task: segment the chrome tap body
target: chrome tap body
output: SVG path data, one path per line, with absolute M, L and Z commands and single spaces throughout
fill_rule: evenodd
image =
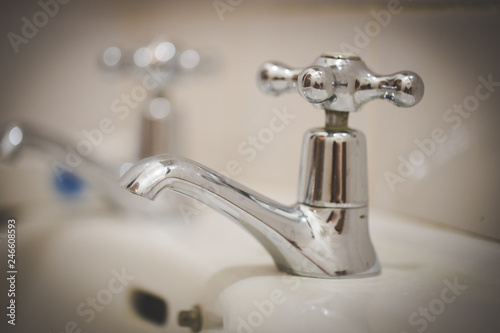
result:
M 364 276 L 378 273 L 380 269 L 377 258 L 369 236 L 368 223 L 368 191 L 366 149 L 366 141 L 362 133 L 347 126 L 348 112 L 356 111 L 364 102 L 377 98 L 387 99 L 397 105 L 406 107 L 416 104 L 423 96 L 423 84 L 421 78 L 413 72 L 403 72 L 388 76 L 377 76 L 370 72 L 356 55 L 328 54 L 318 58 L 314 65 L 303 70 L 289 68 L 279 63 L 266 63 L 260 68 L 259 85 L 266 93 L 277 94 L 296 88 L 303 97 L 326 111 L 326 127 L 313 129 L 305 133 L 299 182 L 298 203 L 292 206 L 285 206 L 257 193 L 218 173 L 191 160 L 171 155 L 161 155 L 140 161 L 125 174 L 120 181 L 121 185 L 133 193 L 153 200 L 161 190 L 166 189 L 186 195 L 201 201 L 242 226 L 258 239 L 271 255 L 279 269 L 285 272 L 302 276 L 325 278 Z

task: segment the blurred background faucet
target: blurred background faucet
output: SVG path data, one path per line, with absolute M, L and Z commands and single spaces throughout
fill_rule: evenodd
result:
M 0 137 L 0 161 L 3 165 L 14 166 L 26 166 L 31 169 L 36 168 L 39 163 L 50 169 L 50 175 L 48 181 L 53 183 L 53 188 L 59 199 L 86 202 L 90 200 L 94 202 L 100 202 L 103 206 L 112 211 L 128 210 L 129 202 L 124 205 L 124 199 L 114 184 L 124 170 L 120 170 L 120 163 L 79 155 L 73 148 L 75 140 L 64 136 L 55 129 L 50 129 L 25 123 L 10 123 L 4 127 Z
M 148 44 L 129 50 L 115 46 L 108 47 L 101 56 L 101 63 L 108 71 L 118 71 L 124 75 L 128 74 L 131 79 L 138 82 L 142 79 L 142 86 L 136 91 L 146 92 L 145 101 L 141 111 L 140 123 L 140 147 L 137 155 L 139 159 L 160 154 L 171 153 L 179 149 L 175 145 L 180 139 L 176 138 L 175 131 L 176 114 L 172 107 L 167 93 L 168 87 L 184 76 L 195 73 L 200 71 L 200 55 L 197 51 L 190 49 L 182 49 L 179 44 L 175 44 L 169 39 L 165 37 L 157 37 Z M 148 82 L 139 77 L 134 77 L 138 68 L 151 73 L 154 77 L 153 82 Z M 205 71 L 208 67 L 207 63 L 209 58 L 205 56 Z
M 4 124 L 2 136 L 0 161 L 5 165 L 18 166 L 23 163 L 28 155 L 35 156 L 51 170 L 52 187 L 60 198 L 71 198 L 73 202 L 80 201 L 96 200 L 88 195 L 89 191 L 95 191 L 101 202 L 113 211 L 118 207 L 128 210 L 134 206 L 129 200 L 124 199 L 121 191 L 116 191 L 116 180 L 131 166 L 131 162 L 153 155 L 176 152 L 175 142 L 180 143 L 181 138 L 175 135 L 174 123 L 179 121 L 171 110 L 171 103 L 167 96 L 167 87 L 175 81 L 195 72 L 210 71 L 209 61 L 205 61 L 205 66 L 200 66 L 200 54 L 194 50 L 180 48 L 165 38 L 156 38 L 145 46 L 137 47 L 130 49 L 113 46 L 106 48 L 99 58 L 99 68 L 120 75 L 119 80 L 130 79 L 139 83 L 132 90 L 127 102 L 139 104 L 140 117 L 136 118 L 138 122 L 138 131 L 130 134 L 139 137 L 138 151 L 130 155 L 131 160 L 124 160 L 111 156 L 100 156 L 89 151 L 88 155 L 78 152 L 78 145 L 83 142 L 66 135 L 59 127 L 35 125 L 28 121 L 12 121 Z M 169 210 L 174 213 L 173 202 L 179 200 L 178 195 L 172 195 L 169 205 L 162 205 L 162 211 Z M 151 208 L 142 204 L 136 207 L 140 211 L 147 211 Z M 92 142 L 92 150 L 101 144 L 102 139 Z M 85 130 L 86 133 L 97 133 L 96 129 Z M 34 167 L 33 159 L 28 158 L 30 167 Z M 144 72 L 148 73 L 147 79 L 144 78 Z

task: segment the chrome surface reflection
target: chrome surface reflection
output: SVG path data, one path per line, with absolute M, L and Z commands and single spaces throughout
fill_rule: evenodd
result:
M 312 207 L 301 203 L 291 206 L 285 206 L 257 193 L 234 181 L 204 166 L 185 158 L 171 155 L 161 155 L 143 160 L 132 167 L 120 180 L 120 184 L 131 192 L 153 200 L 162 190 L 166 189 L 189 196 L 206 204 L 242 226 L 258 239 L 271 255 L 280 270 L 293 274 L 314 277 L 339 277 L 358 274 L 375 273 L 378 269 L 374 252 L 368 236 L 367 211 L 366 207 L 354 209 Z
M 346 54 L 324 54 L 317 58 L 313 65 L 304 69 L 294 69 L 279 62 L 268 62 L 261 66 L 258 83 L 261 90 L 267 93 L 276 95 L 289 90 L 293 87 L 297 87 L 298 91 L 306 100 L 327 111 L 335 111 L 352 112 L 357 111 L 362 104 L 374 99 L 385 99 L 401 107 L 409 107 L 415 105 L 422 99 L 424 92 L 424 84 L 420 76 L 410 71 L 404 71 L 389 75 L 379 75 L 370 71 L 358 56 Z
M 359 57 L 341 54 L 319 56 L 314 65 L 303 70 L 288 68 L 280 63 L 266 63 L 262 65 L 258 76 L 261 89 L 270 94 L 276 95 L 295 88 L 308 101 L 323 108 L 326 113 L 325 127 L 312 129 L 307 132 L 304 138 L 297 205 L 285 206 L 255 192 L 208 168 L 188 159 L 171 155 L 162 155 L 142 160 L 130 169 L 120 180 L 121 185 L 133 193 L 153 200 L 161 190 L 166 189 L 186 195 L 201 201 L 242 226 L 257 238 L 271 255 L 280 270 L 296 275 L 325 278 L 363 276 L 377 274 L 380 269 L 369 235 L 368 224 L 368 194 L 366 140 L 362 133 L 347 126 L 348 112 L 355 111 L 364 103 L 375 98 L 384 98 L 400 106 L 410 106 L 416 104 L 423 96 L 423 84 L 421 78 L 411 72 L 403 72 L 390 77 L 376 77 L 367 71 Z

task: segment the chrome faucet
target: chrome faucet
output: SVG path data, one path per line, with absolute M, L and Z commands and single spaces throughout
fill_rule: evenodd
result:
M 120 175 L 120 166 L 102 160 L 94 159 L 90 156 L 83 156 L 79 154 L 72 148 L 75 144 L 73 139 L 66 137 L 55 130 L 18 122 L 13 122 L 6 125 L 0 132 L 0 164 L 13 164 L 27 155 L 32 155 L 39 160 L 47 163 L 53 174 L 57 192 L 66 197 L 79 198 L 86 188 L 93 188 L 100 196 L 99 200 L 112 210 L 122 210 L 131 206 L 130 200 L 124 200 L 121 191 L 117 191 L 115 184 Z
M 210 57 L 206 55 L 201 55 L 195 50 L 182 48 L 178 43 L 174 43 L 164 36 L 158 36 L 146 45 L 133 49 L 119 48 L 115 46 L 108 47 L 101 55 L 100 63 L 103 68 L 110 72 L 118 72 L 131 76 L 136 80 L 141 80 L 142 86 L 147 93 L 146 99 L 143 103 L 145 107 L 140 114 L 140 145 L 137 159 L 141 159 L 155 155 L 169 153 L 176 150 L 174 139 L 175 126 L 177 126 L 175 112 L 171 112 L 171 106 L 167 92 L 171 85 L 183 77 L 197 73 L 202 73 L 206 74 L 210 72 Z M 151 75 L 151 83 L 141 77 L 137 77 L 137 69 L 143 69 Z
M 259 86 L 264 92 L 276 95 L 289 90 L 297 89 L 301 96 L 326 112 L 326 126 L 310 130 L 305 134 L 299 182 L 298 203 L 292 206 L 285 206 L 265 197 L 206 167 L 188 159 L 171 155 L 161 155 L 140 161 L 125 174 L 120 181 L 121 185 L 134 194 L 153 199 L 164 189 L 181 193 L 201 201 L 242 226 L 257 238 L 270 254 L 280 270 L 296 275 L 323 278 L 362 276 L 376 274 L 381 270 L 369 236 L 366 143 L 362 133 L 347 126 L 348 114 L 357 110 L 363 103 L 377 98 L 389 100 L 398 106 L 409 107 L 419 102 L 423 96 L 424 88 L 422 80 L 417 74 L 407 71 L 387 76 L 378 76 L 370 72 L 358 56 L 345 54 L 326 54 L 319 57 L 312 66 L 304 69 L 293 69 L 279 63 L 264 63 L 259 72 Z

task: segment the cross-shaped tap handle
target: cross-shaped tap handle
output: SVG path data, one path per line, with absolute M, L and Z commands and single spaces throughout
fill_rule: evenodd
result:
M 358 56 L 350 54 L 328 53 L 317 58 L 313 65 L 303 69 L 294 69 L 278 62 L 266 62 L 260 67 L 258 80 L 260 88 L 266 93 L 276 95 L 296 88 L 301 96 L 308 101 L 327 111 L 353 112 L 358 110 L 361 105 L 373 99 L 386 99 L 398 106 L 407 107 L 415 105 L 422 99 L 424 92 L 424 85 L 421 77 L 412 71 L 403 71 L 390 75 L 379 75 L 370 71 Z

